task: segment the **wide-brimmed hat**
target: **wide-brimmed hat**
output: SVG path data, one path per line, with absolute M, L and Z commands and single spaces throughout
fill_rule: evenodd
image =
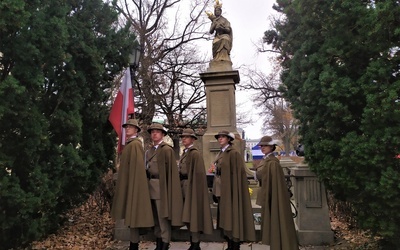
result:
M 124 124 L 121 126 L 124 128 L 129 125 L 134 126 L 138 129 L 138 133 L 139 131 L 140 133 L 141 129 L 138 124 L 138 121 L 135 119 L 128 119 L 128 121 Z
M 194 138 L 196 140 L 198 139 L 193 129 L 187 128 L 186 129 L 185 128 L 180 136 L 181 137 L 186 136 L 190 136 Z
M 271 138 L 273 137 L 267 136 L 263 136 L 260 140 L 260 142 L 256 145 L 259 146 L 271 145 L 271 146 L 279 144 L 278 143 L 278 141 L 273 139 Z
M 234 134 L 228 131 L 219 131 L 221 132 L 217 132 L 219 133 L 215 135 L 215 138 L 218 139 L 218 137 L 222 135 L 227 136 L 232 142 L 235 138 Z
M 154 123 L 150 125 L 148 129 L 147 128 L 148 133 L 151 133 L 152 130 L 158 130 L 162 131 L 164 135 L 167 135 L 167 131 L 163 126 L 162 124 L 158 123 Z

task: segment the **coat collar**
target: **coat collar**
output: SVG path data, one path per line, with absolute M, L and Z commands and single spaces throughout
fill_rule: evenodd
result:
M 126 144 L 130 144 L 129 143 L 135 140 L 138 140 L 138 137 L 133 137 L 129 138 L 126 142 Z

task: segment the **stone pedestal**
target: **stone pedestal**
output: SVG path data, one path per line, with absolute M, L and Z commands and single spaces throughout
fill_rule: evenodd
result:
M 245 148 L 245 144 L 243 140 L 240 139 L 240 135 L 237 130 L 236 123 L 235 85 L 240 81 L 239 72 L 237 71 L 213 71 L 209 70 L 208 72 L 199 74 L 205 85 L 207 100 L 207 129 L 202 139 L 202 151 L 206 169 L 208 169 L 215 159 L 216 155 L 220 151 L 220 147 L 214 136 L 221 130 L 226 130 L 235 134 L 234 146 L 238 151 L 243 153 Z M 215 70 L 215 66 L 211 69 Z
M 208 67 L 207 72 L 221 72 L 232 71 L 232 62 L 230 61 L 216 61 L 212 60 L 209 64 L 209 69 Z
M 298 211 L 298 215 L 295 219 L 295 223 L 297 227 L 299 242 L 302 245 L 326 245 L 334 242 L 334 235 L 330 225 L 329 212 L 327 204 L 327 199 L 325 189 L 322 183 L 319 182 L 317 177 L 304 163 L 291 168 L 291 173 L 294 177 L 294 195 Z
M 297 165 L 297 163 L 290 158 L 288 157 L 281 157 L 280 162 L 280 164 L 283 168 L 288 167 L 286 168 L 291 168 Z

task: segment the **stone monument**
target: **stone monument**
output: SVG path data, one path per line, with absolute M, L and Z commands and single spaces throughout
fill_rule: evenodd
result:
M 215 35 L 212 44 L 213 59 L 209 62 L 209 67 L 206 72 L 199 74 L 205 85 L 207 100 L 207 130 L 203 137 L 203 154 L 205 163 L 207 168 L 211 165 L 220 149 L 219 145 L 214 135 L 222 130 L 226 130 L 235 134 L 234 147 L 240 152 L 244 152 L 245 144 L 237 130 L 236 123 L 236 117 L 235 84 L 239 83 L 240 79 L 239 72 L 232 69 L 232 64 L 230 54 L 232 47 L 232 29 L 230 23 L 226 18 L 222 16 L 222 4 L 216 0 L 214 7 L 214 14 L 210 12 L 206 12 L 209 18 L 212 22 L 210 28 L 210 33 Z

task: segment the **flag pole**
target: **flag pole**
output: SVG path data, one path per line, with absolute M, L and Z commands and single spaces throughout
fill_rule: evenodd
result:
M 122 149 L 125 144 L 125 130 L 122 129 L 122 125 L 125 123 L 132 113 L 134 114 L 133 92 L 130 72 L 130 68 L 126 68 L 124 76 L 122 82 L 114 102 L 109 116 L 109 120 L 113 126 L 113 127 L 117 134 L 119 139 L 118 148 L 118 153 L 122 152 Z
M 134 83 L 138 81 L 135 78 L 136 74 L 135 74 L 139 66 L 141 55 L 142 49 L 140 44 L 138 43 L 133 52 L 129 55 L 130 59 L 130 69 L 132 86 L 133 88 Z M 133 119 L 136 119 L 136 115 L 134 111 L 133 114 Z M 134 104 L 134 93 L 132 96 L 133 106 Z
M 130 65 L 130 70 L 131 76 L 130 74 L 131 79 L 132 91 L 132 101 L 134 107 L 134 92 L 133 90 L 135 82 L 136 82 L 135 75 L 136 69 L 139 67 L 136 65 Z M 136 113 L 133 111 L 132 115 L 131 113 L 130 116 L 131 118 L 136 119 Z
M 132 89 L 132 98 L 133 108 L 134 106 L 134 91 L 135 77 L 136 66 L 132 65 L 130 65 L 130 73 Z M 130 118 L 136 119 L 136 115 L 134 110 L 132 111 L 134 112 L 130 114 Z

